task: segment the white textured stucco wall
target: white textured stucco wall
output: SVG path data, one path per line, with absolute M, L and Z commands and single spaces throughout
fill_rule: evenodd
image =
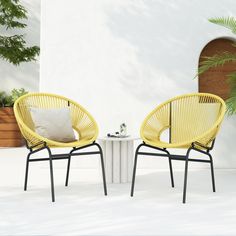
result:
M 212 39 L 223 36 L 234 36 L 224 28 L 211 24 L 206 20 L 211 17 L 236 15 L 236 5 L 234 0 L 171 0 L 167 1 L 161 0 L 72 0 L 68 1 L 62 0 L 42 0 L 41 65 L 40 90 L 61 94 L 73 98 L 89 110 L 99 123 L 101 135 L 117 129 L 122 121 L 128 124 L 128 131 L 133 134 L 138 134 L 140 125 L 145 116 L 159 103 L 173 96 L 197 91 L 197 80 L 193 80 L 198 64 L 198 57 L 203 47 Z M 236 150 L 234 138 L 236 134 L 236 118 L 227 118 L 216 143 L 215 156 L 215 166 L 220 167 L 236 168 Z

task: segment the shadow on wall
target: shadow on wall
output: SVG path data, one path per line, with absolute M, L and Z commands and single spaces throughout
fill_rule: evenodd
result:
M 14 88 L 18 88 L 23 87 L 27 90 L 32 91 L 39 91 L 39 57 L 37 62 L 33 62 L 23 63 L 18 66 L 14 66 L 7 62 L 0 59 L 0 66 L 1 82 L 2 80 L 1 86 L 1 90 L 9 91 Z M 27 27 L 23 30 L 9 30 L 9 33 L 13 34 L 16 33 L 22 34 L 22 33 L 26 35 L 26 39 L 27 45 L 40 45 L 40 0 L 33 1 L 27 0 L 21 0 L 21 4 L 27 8 L 28 14 Z
M 186 93 L 197 92 L 197 80 L 193 80 L 197 70 L 199 55 L 206 43 L 218 36 L 223 36 L 226 34 L 225 29 L 210 24 L 207 20 L 208 18 L 224 14 L 233 15 L 229 11 L 229 7 L 230 1 L 224 5 L 219 2 L 213 0 L 209 0 L 207 5 L 214 5 L 214 8 L 210 8 L 196 0 L 190 1 L 180 1 L 171 0 L 167 2 L 159 0 L 155 1 L 146 0 L 140 1 L 126 1 L 121 1 L 117 4 L 108 4 L 103 9 L 104 13 L 104 31 L 106 27 L 107 33 L 112 39 L 111 50 L 114 46 L 114 53 L 119 51 L 119 55 L 114 55 L 115 62 L 120 64 L 119 80 L 120 86 L 135 99 L 141 102 L 151 102 L 156 101 L 156 104 L 178 94 Z M 234 156 L 230 153 L 234 148 L 235 145 L 232 139 L 236 134 L 235 117 L 227 118 L 221 130 L 214 153 L 216 157 L 215 166 L 221 168 L 235 167 L 236 164 Z M 230 154 L 224 159 L 226 153 Z M 118 51 L 116 47 L 120 47 Z
M 107 4 L 105 10 L 104 19 L 105 23 L 104 28 L 108 27 L 109 33 L 113 41 L 111 48 L 114 47 L 114 52 L 117 52 L 116 47 L 119 47 L 119 55 L 113 57 L 121 65 L 120 80 L 121 86 L 130 93 L 137 99 L 143 101 L 145 100 L 150 101 L 154 99 L 163 100 L 177 94 L 186 93 L 197 91 L 197 81 L 191 80 L 196 74 L 198 57 L 201 49 L 199 46 L 204 40 L 199 34 L 205 35 L 204 38 L 208 37 L 212 39 L 212 35 L 206 31 L 207 18 L 215 15 L 215 11 L 204 6 L 198 0 L 190 1 L 179 1 L 171 0 L 167 2 L 159 0 L 155 1 L 146 0 L 140 1 L 131 1 L 120 1 L 116 4 Z M 216 9 L 221 9 L 228 12 L 228 8 L 212 0 L 210 3 L 214 4 Z
M 40 86 L 42 90 L 62 94 L 79 102 L 93 114 L 99 125 L 101 136 L 118 129 L 121 122 L 126 122 L 130 134 L 138 134 L 141 122 L 150 111 L 161 102 L 178 94 L 197 92 L 197 80 L 192 80 L 197 70 L 199 55 L 205 44 L 214 38 L 226 35 L 226 30 L 209 23 L 206 19 L 216 16 L 228 15 L 236 10 L 233 0 L 225 0 L 223 5 L 220 1 L 208 0 L 203 4 L 196 0 L 189 1 L 183 0 L 171 0 L 167 1 L 153 0 L 121 0 L 117 1 L 103 0 L 80 1 L 72 0 L 69 6 L 63 1 L 58 1 L 56 5 L 51 1 L 42 1 L 43 12 L 42 25 L 42 61 Z M 229 159 L 233 160 L 233 155 L 228 149 L 234 146 L 233 140 L 227 147 L 224 139 L 232 139 L 234 133 L 232 129 L 233 123 L 226 121 L 216 145 L 216 159 L 215 164 L 220 163 L 224 156 L 230 155 Z M 229 167 L 236 166 L 236 159 L 230 163 Z M 230 137 L 227 136 L 228 131 L 232 132 Z M 224 166 L 228 163 L 224 162 Z

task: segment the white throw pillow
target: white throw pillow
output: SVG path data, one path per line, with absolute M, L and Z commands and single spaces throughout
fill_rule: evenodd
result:
M 51 109 L 33 108 L 34 107 L 30 108 L 31 117 L 35 127 L 35 132 L 41 136 L 42 136 L 51 140 L 57 141 L 60 142 L 68 142 L 75 141 L 75 137 L 71 121 L 70 112 L 69 108 L 57 108 Z

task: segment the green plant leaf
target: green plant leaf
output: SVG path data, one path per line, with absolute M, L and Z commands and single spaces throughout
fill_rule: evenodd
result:
M 28 93 L 28 91 L 27 91 L 23 88 L 19 88 L 21 89 L 14 89 L 11 91 L 11 95 L 13 103 L 20 97 Z
M 0 0 L 0 25 L 4 26 L 7 28 L 5 29 L 14 28 L 25 28 L 27 25 L 24 23 L 18 20 L 27 19 L 27 12 L 25 8 L 21 5 L 20 5 L 18 0 Z
M 229 99 L 226 100 L 227 109 L 227 113 L 228 115 L 232 115 L 236 114 L 236 72 L 234 72 L 228 75 L 228 79 L 227 82 L 229 83 L 230 89 Z
M 235 94 L 231 94 L 230 96 L 226 101 L 227 109 L 227 113 L 229 116 L 234 115 L 236 114 L 236 92 Z
M 236 19 L 233 17 L 216 17 L 218 18 L 213 18 L 209 19 L 210 22 L 216 24 L 227 28 L 231 30 L 232 32 L 232 33 L 236 34 Z
M 40 50 L 39 47 L 35 46 L 31 47 L 26 47 L 26 43 L 23 35 L 14 35 L 9 37 L 5 36 L 0 36 L 0 57 L 5 60 L 15 65 L 19 65 L 22 62 L 28 62 L 34 60 L 36 60 L 36 56 L 39 55 Z
M 24 35 L 20 34 L 17 35 L 7 36 L 0 35 L 0 58 L 1 58 L 15 65 L 19 65 L 20 63 L 25 62 L 35 61 L 40 52 L 40 48 L 38 46 L 34 46 L 28 47 L 24 38 Z M 27 20 L 27 10 L 23 6 L 19 4 L 19 0 L 0 0 L 0 26 L 4 26 L 6 30 L 13 28 L 24 28 L 27 26 L 23 20 Z
M 6 95 L 5 91 L 1 91 L 0 94 L 0 106 L 3 107 L 4 105 L 4 100 L 6 96 Z
M 8 107 L 12 107 L 13 106 L 13 102 L 12 97 L 11 95 L 7 95 L 4 100 L 4 106 Z
M 228 52 L 224 52 L 224 53 L 213 55 L 215 56 L 207 57 L 201 57 L 206 59 L 200 63 L 200 66 L 198 70 L 198 75 L 199 75 L 203 73 L 211 68 L 219 66 L 223 66 L 225 63 L 229 62 L 236 61 L 236 54 Z
M 20 97 L 28 93 L 29 92 L 24 89 L 25 88 L 22 88 L 18 89 L 13 89 L 10 94 L 8 94 L 4 91 L 0 91 L 0 106 L 3 107 L 11 107 L 13 106 L 15 101 Z

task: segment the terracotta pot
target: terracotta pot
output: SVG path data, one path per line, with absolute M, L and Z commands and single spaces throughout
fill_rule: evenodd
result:
M 11 107 L 1 107 L 0 110 L 0 147 L 18 147 L 23 145 L 24 144 L 24 140 L 22 136 L 16 121 L 14 114 L 13 108 Z

